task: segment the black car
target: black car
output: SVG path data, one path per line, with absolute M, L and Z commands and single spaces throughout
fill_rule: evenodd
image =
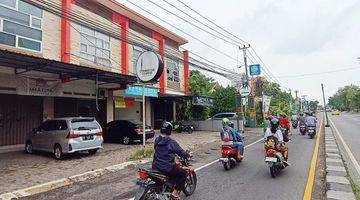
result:
M 104 130 L 104 138 L 105 142 L 120 142 L 127 145 L 132 143 L 136 140 L 142 141 L 143 139 L 143 133 L 142 122 L 138 120 L 114 120 L 105 125 Z M 154 130 L 149 126 L 146 126 L 146 140 L 153 138 L 155 134 Z

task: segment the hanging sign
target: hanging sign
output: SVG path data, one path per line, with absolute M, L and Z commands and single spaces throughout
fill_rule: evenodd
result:
M 125 90 L 125 94 L 127 95 L 138 96 L 142 96 L 143 91 L 142 90 L 142 86 L 134 85 L 136 86 L 131 86 Z M 149 87 L 145 87 L 144 95 L 147 97 L 158 97 L 158 90 L 157 88 Z
M 141 82 L 147 83 L 148 82 L 157 82 L 157 81 L 160 77 L 162 73 L 164 68 L 164 64 L 160 56 L 154 52 L 152 51 L 146 51 L 142 53 L 141 53 L 139 57 L 136 62 L 136 70 L 137 76 Z
M 62 85 L 60 80 L 48 80 L 40 78 L 19 77 L 18 80 L 19 80 L 18 89 L 18 94 L 21 95 L 44 96 L 62 96 Z
M 213 99 L 208 97 L 200 96 L 193 96 L 192 100 L 192 104 L 194 105 L 205 106 L 209 106 L 213 105 Z
M 115 101 L 115 108 L 126 108 L 126 106 L 124 98 L 117 98 Z

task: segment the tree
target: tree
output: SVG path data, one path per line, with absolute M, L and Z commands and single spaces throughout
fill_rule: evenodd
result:
M 291 94 L 285 91 L 282 91 L 279 84 L 271 82 L 264 82 L 263 89 L 264 96 L 265 95 L 270 96 L 272 97 L 270 105 L 270 112 L 274 114 L 277 114 L 284 113 L 289 116 L 292 114 L 292 109 L 290 106 L 290 101 L 292 105 L 295 105 L 295 101 Z
M 360 88 L 357 86 L 353 85 L 349 85 L 342 88 L 339 88 L 337 92 L 332 96 L 329 99 L 329 104 L 332 108 L 337 109 L 343 111 L 357 111 L 357 113 L 360 109 Z
M 218 113 L 225 112 L 235 112 L 236 107 L 235 102 L 235 97 L 236 91 L 235 87 L 230 87 L 232 86 L 223 87 L 221 86 L 216 89 L 216 91 L 211 95 L 214 99 L 214 104 L 211 108 L 211 115 Z

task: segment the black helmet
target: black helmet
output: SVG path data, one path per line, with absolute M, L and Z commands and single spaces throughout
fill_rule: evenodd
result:
M 171 123 L 166 121 L 164 121 L 161 126 L 160 131 L 160 133 L 168 135 L 172 135 L 171 134 L 173 128 Z

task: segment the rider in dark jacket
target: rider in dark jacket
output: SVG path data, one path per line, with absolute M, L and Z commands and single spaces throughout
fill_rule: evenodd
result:
M 183 158 L 189 158 L 190 154 L 181 148 L 179 144 L 176 141 L 169 137 L 171 135 L 172 127 L 171 123 L 167 122 L 164 122 L 160 130 L 161 134 L 155 141 L 154 146 L 155 151 L 152 166 L 152 168 L 161 172 L 165 175 L 171 179 L 175 180 L 175 185 L 174 190 L 172 194 L 172 199 L 180 199 L 180 192 L 183 188 L 185 184 L 187 174 L 185 170 L 176 166 L 175 159 L 176 155 Z

